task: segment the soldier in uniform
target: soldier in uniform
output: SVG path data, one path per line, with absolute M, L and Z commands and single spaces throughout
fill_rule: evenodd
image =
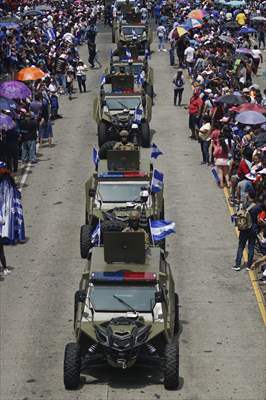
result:
M 129 215 L 129 226 L 123 229 L 123 232 L 144 232 L 145 238 L 145 250 L 148 250 L 149 248 L 150 243 L 149 236 L 145 230 L 139 226 L 140 218 L 140 213 L 137 211 L 131 211 Z
M 131 151 L 136 150 L 136 149 L 135 145 L 131 142 L 128 142 L 128 138 L 129 134 L 127 130 L 121 130 L 120 134 L 121 140 L 121 141 L 116 143 L 113 148 L 113 150 L 122 150 Z

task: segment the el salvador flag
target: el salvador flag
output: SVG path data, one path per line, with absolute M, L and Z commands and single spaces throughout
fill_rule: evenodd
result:
M 145 81 L 145 79 L 144 72 L 141 72 L 141 73 L 137 75 L 137 84 L 138 84 L 142 85 Z
M 157 159 L 159 156 L 163 154 L 163 153 L 158 147 L 155 143 L 152 143 L 151 150 L 151 158 Z
M 99 246 L 100 245 L 101 235 L 101 231 L 100 220 L 96 227 L 94 231 L 92 233 L 91 238 L 91 242 L 94 246 L 97 242 Z
M 132 57 L 131 51 L 128 49 L 126 49 L 126 57 L 129 59 L 133 58 Z
M 156 169 L 154 169 L 151 183 L 151 192 L 156 193 L 161 191 L 163 187 L 163 181 L 164 177 L 163 173 L 162 173 Z
M 102 86 L 106 83 L 106 79 L 105 75 L 102 75 L 101 79 L 100 80 L 100 85 Z
M 142 117 L 143 113 L 141 108 L 137 107 L 134 114 L 134 123 L 139 124 L 141 124 Z
M 98 166 L 99 160 L 100 160 L 99 158 L 99 154 L 96 148 L 94 147 L 93 146 L 92 155 L 92 159 L 95 165 L 95 168 L 99 167 Z
M 152 237 L 154 242 L 162 240 L 168 236 L 169 235 L 176 232 L 175 229 L 175 223 L 171 221 L 161 220 L 155 220 L 150 222 L 150 226 Z

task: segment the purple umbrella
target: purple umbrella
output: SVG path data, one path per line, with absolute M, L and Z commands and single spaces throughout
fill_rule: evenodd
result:
M 31 91 L 24 83 L 17 81 L 9 81 L 2 83 L 0 86 L 0 96 L 5 97 L 9 99 L 24 99 L 30 96 L 31 96 Z
M 266 119 L 261 113 L 253 111 L 246 111 L 239 113 L 236 117 L 236 121 L 241 123 L 245 125 L 257 125 L 264 124 L 266 121 Z
M 11 129 L 15 127 L 16 125 L 16 124 L 11 117 L 5 114 L 1 113 L 0 114 L 0 130 L 6 131 Z
M 237 51 L 235 52 L 239 53 L 251 55 L 253 55 L 252 51 L 250 49 L 246 48 L 239 48 L 235 50 Z

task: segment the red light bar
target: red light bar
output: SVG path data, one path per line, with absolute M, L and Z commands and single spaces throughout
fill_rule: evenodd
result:
M 155 273 L 147 272 L 124 272 L 124 280 L 127 281 L 156 281 L 157 279 L 157 277 Z
M 127 172 L 123 172 L 123 176 L 126 177 L 144 177 L 146 176 L 145 172 L 133 171 L 125 171 Z

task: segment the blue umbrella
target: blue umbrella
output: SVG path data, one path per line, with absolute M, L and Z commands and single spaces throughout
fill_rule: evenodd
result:
M 5 114 L 1 113 L 0 114 L 0 130 L 6 131 L 11 129 L 15 127 L 16 125 L 16 124 L 11 117 Z
M 244 27 L 246 26 L 242 27 L 239 31 L 239 33 L 244 34 L 254 33 L 257 32 L 256 29 L 249 27 Z
M 236 117 L 236 121 L 245 125 L 260 125 L 266 123 L 266 119 L 261 113 L 253 111 L 246 111 L 239 113 Z
M 16 102 L 14 100 L 3 97 L 0 97 L 0 110 L 6 110 L 10 111 L 12 110 L 16 110 L 17 106 Z

